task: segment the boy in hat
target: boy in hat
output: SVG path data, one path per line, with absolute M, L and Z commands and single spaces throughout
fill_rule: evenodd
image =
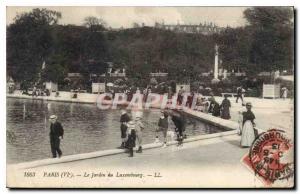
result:
M 58 155 L 59 159 L 62 155 L 62 152 L 60 148 L 60 140 L 63 139 L 64 130 L 60 122 L 57 121 L 57 116 L 55 115 L 51 115 L 49 120 L 50 120 L 51 123 L 50 128 L 50 138 L 51 150 L 53 158 L 56 158 L 58 153 Z
M 122 142 L 120 147 L 119 148 L 123 149 L 125 148 L 125 144 L 127 139 L 127 133 L 126 135 L 127 129 L 127 124 L 130 120 L 129 116 L 126 111 L 127 110 L 121 110 L 121 115 L 120 119 L 121 127 L 120 125 L 121 132 L 121 136 Z
M 158 122 L 158 127 L 159 127 L 158 131 L 162 131 L 163 133 L 164 139 L 164 143 L 163 147 L 166 147 L 167 145 L 167 139 L 168 123 L 168 116 L 167 112 L 162 110 L 161 113 L 161 115 Z M 158 135 L 156 135 L 157 140 L 158 139 Z

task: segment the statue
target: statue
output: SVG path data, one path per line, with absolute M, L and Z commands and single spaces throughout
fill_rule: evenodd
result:
M 218 57 L 219 53 L 218 52 L 219 47 L 216 43 L 215 48 L 215 57 L 214 72 L 214 77 L 212 81 L 212 84 L 215 84 L 219 82 L 220 80 L 218 78 Z

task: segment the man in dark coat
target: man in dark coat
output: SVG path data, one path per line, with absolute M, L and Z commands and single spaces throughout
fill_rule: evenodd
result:
M 51 150 L 53 158 L 56 158 L 58 153 L 58 155 L 59 159 L 62 155 L 62 152 L 60 148 L 60 140 L 64 138 L 63 137 L 64 131 L 62 126 L 60 122 L 57 121 L 57 116 L 53 115 L 51 115 L 49 120 L 50 120 L 51 123 L 50 128 L 50 138 Z
M 241 86 L 237 88 L 237 93 L 236 102 L 237 104 L 240 97 L 241 99 L 243 104 L 243 90 L 242 86 Z
M 182 104 L 183 96 L 185 92 L 185 89 L 184 91 L 183 86 L 181 86 L 178 92 L 178 95 L 177 102 L 180 106 Z

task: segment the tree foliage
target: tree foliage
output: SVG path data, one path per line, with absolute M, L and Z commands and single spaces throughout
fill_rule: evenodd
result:
M 266 71 L 290 69 L 293 67 L 293 11 L 291 8 L 281 7 L 257 7 L 245 10 L 244 14 L 251 27 L 252 33 L 252 42 L 250 54 L 250 62 L 258 65 L 257 66 L 258 70 Z
M 8 74 L 18 81 L 25 81 L 36 82 L 39 78 L 43 62 L 46 61 L 46 68 L 42 74 L 42 80 L 55 81 L 62 81 L 64 76 L 69 72 L 85 72 L 87 75 L 89 72 L 100 73 L 104 73 L 106 66 L 104 63 L 107 59 L 106 48 L 106 41 L 102 31 L 97 31 L 104 28 L 104 24 L 99 18 L 96 24 L 93 18 L 86 18 L 86 22 L 90 21 L 90 25 L 86 27 L 82 26 L 66 25 L 58 25 L 58 22 L 61 17 L 60 13 L 55 11 L 44 9 L 34 9 L 30 12 L 26 13 L 22 13 L 16 16 L 14 22 L 7 27 L 7 56 Z
M 88 28 L 92 31 L 101 31 L 105 30 L 105 29 L 107 25 L 105 21 L 103 19 L 91 16 L 87 16 L 89 17 L 84 18 L 84 26 Z
M 169 72 L 169 80 L 182 81 L 197 81 L 201 73 L 212 71 L 214 62 L 214 45 L 218 43 L 223 67 L 229 70 L 236 70 L 243 71 L 254 75 L 261 71 L 293 69 L 293 51 L 294 31 L 293 10 L 289 8 L 275 7 L 256 7 L 245 10 L 244 15 L 248 22 L 246 26 L 237 28 L 227 28 L 219 34 L 205 35 L 198 33 L 180 33 L 149 27 L 142 27 L 134 24 L 135 28 L 121 29 L 117 31 L 107 30 L 107 24 L 102 19 L 94 17 L 85 18 L 82 26 L 70 25 L 59 25 L 58 22 L 61 17 L 60 12 L 44 9 L 34 9 L 30 12 L 18 14 L 13 23 L 7 26 L 7 64 L 8 74 L 18 81 L 36 81 L 41 70 L 42 63 L 46 61 L 46 68 L 42 74 L 42 80 L 56 81 L 60 82 L 70 72 L 81 72 L 88 79 L 90 73 L 100 74 L 104 73 L 107 67 L 107 62 L 114 62 L 114 68 L 126 68 L 128 77 L 136 79 L 136 84 L 149 84 L 149 72 Z
M 255 7 L 253 8 L 249 8 L 244 11 L 244 16 L 248 22 L 247 26 L 238 28 L 228 28 L 221 33 L 217 38 L 217 41 L 220 45 L 221 59 L 222 57 L 225 68 L 243 71 L 254 75 L 262 71 L 290 70 L 293 69 L 294 60 L 293 45 L 294 38 L 293 11 L 291 8 L 279 7 Z
M 214 51 L 213 49 L 215 40 L 214 40 L 213 36 L 207 36 L 199 34 L 176 33 L 149 27 L 143 27 L 141 28 L 124 30 L 116 32 L 110 32 L 108 36 L 110 48 L 111 60 L 116 63 L 124 64 L 127 66 L 128 72 L 131 77 L 142 77 L 147 78 L 150 72 L 168 72 L 171 79 L 180 80 L 185 79 L 185 77 L 197 77 L 202 71 L 209 71 L 212 69 L 214 61 Z
M 59 12 L 42 9 L 33 9 L 31 12 L 18 15 L 16 17 L 13 24 L 9 25 L 7 29 L 7 59 L 8 71 L 15 79 L 20 80 L 25 80 L 36 81 L 38 78 L 38 73 L 44 60 L 46 60 L 52 51 L 53 41 L 51 31 L 51 26 L 56 25 L 61 15 Z

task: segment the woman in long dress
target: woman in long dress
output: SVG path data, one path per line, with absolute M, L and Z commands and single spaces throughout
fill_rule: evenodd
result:
M 255 134 L 254 130 L 255 124 L 254 122 L 255 116 L 251 110 L 252 106 L 252 104 L 248 102 L 247 104 L 246 102 L 246 109 L 248 110 L 242 113 L 243 117 L 243 124 L 241 140 L 241 146 L 244 147 L 250 147 L 255 139 Z
M 227 119 L 227 120 L 231 118 L 230 114 L 230 110 L 231 104 L 227 97 L 229 96 L 225 95 L 225 99 L 222 101 L 221 108 L 221 118 L 226 119 Z

